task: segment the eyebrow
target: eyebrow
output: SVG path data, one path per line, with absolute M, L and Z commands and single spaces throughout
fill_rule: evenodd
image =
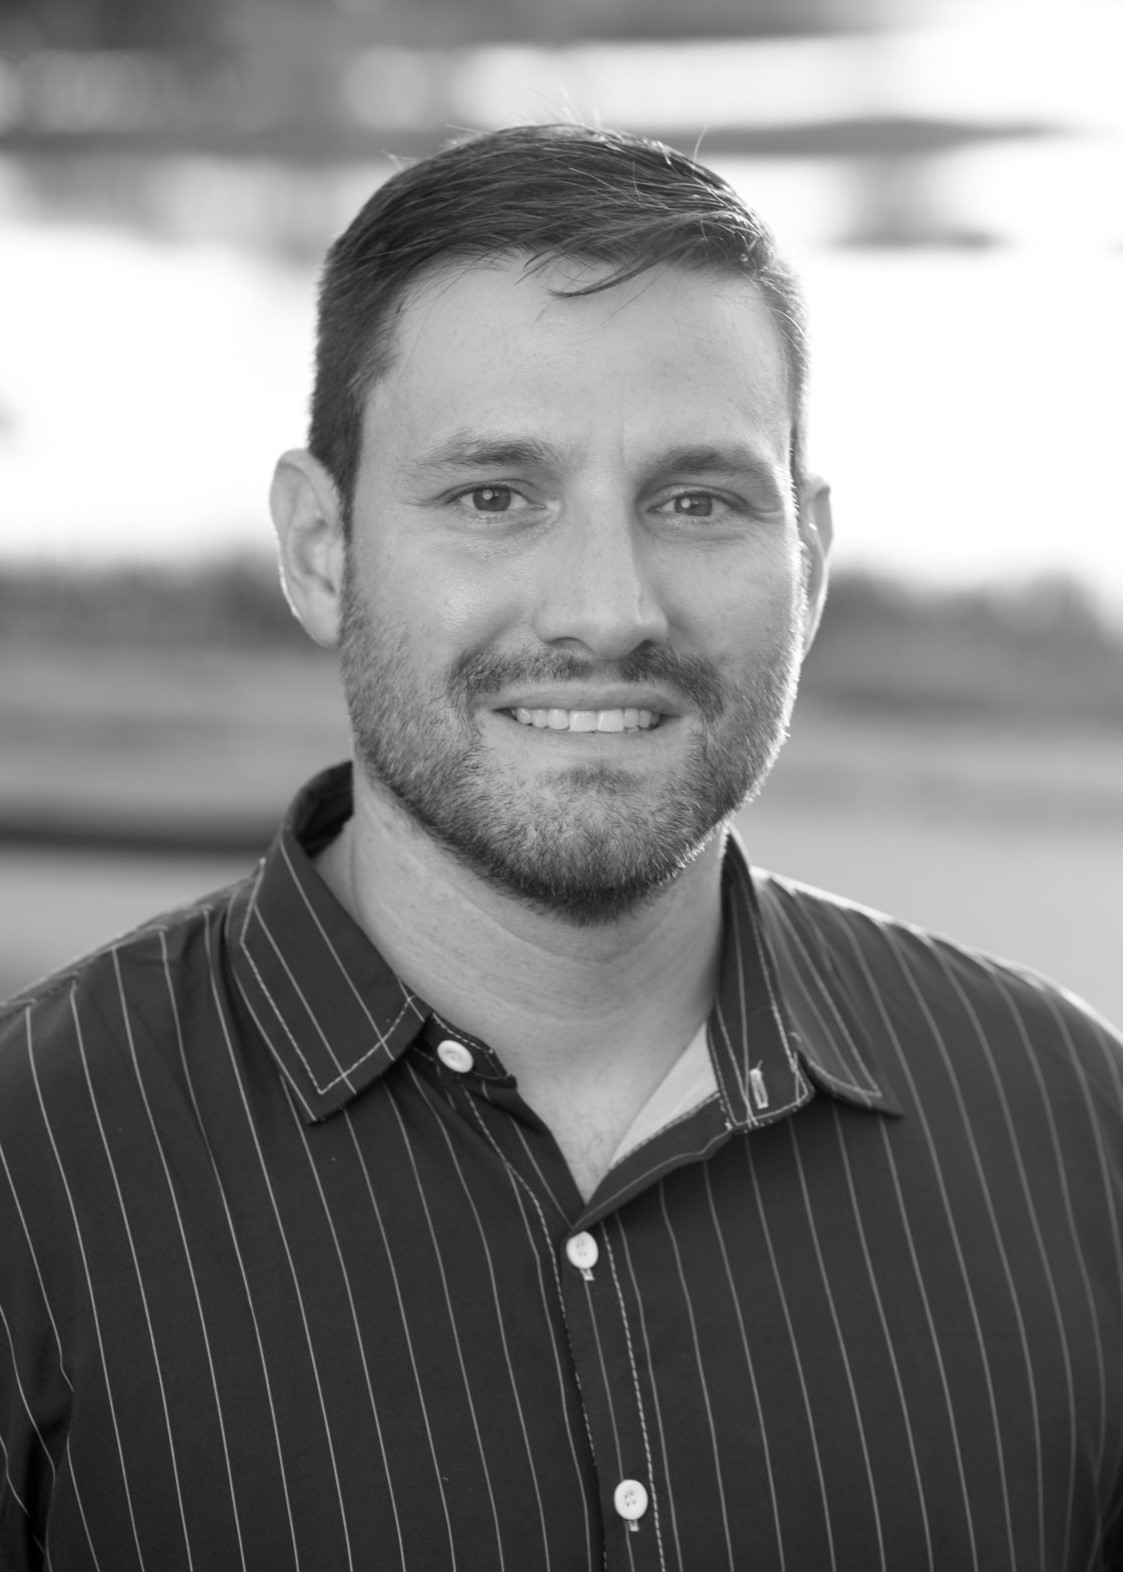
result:
M 754 448 L 740 443 L 727 446 L 683 446 L 671 448 L 662 453 L 653 469 L 656 476 L 675 473 L 703 474 L 736 479 L 749 478 L 779 504 L 787 496 L 786 471 L 778 475 L 775 466 Z
M 452 434 L 447 441 L 423 455 L 412 467 L 417 473 L 478 468 L 561 467 L 563 456 L 554 445 L 531 437 L 479 434 L 461 430 Z M 788 494 L 785 479 L 760 452 L 748 445 L 735 443 L 727 445 L 680 445 L 663 450 L 649 469 L 648 484 L 674 474 L 701 474 L 740 480 L 749 479 L 779 505 Z
M 411 466 L 417 472 L 471 468 L 498 468 L 531 465 L 538 467 L 558 466 L 561 457 L 559 451 L 551 445 L 532 438 L 480 435 L 465 431 L 453 432 L 448 440 L 425 454 Z

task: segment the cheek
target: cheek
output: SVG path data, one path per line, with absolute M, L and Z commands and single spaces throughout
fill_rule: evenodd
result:
M 493 641 L 525 618 L 527 587 L 509 564 L 466 561 L 454 549 L 428 550 L 420 543 L 389 545 L 370 565 L 370 577 L 380 612 L 390 621 L 404 628 L 410 641 L 423 640 L 428 647 L 458 653 Z
M 672 621 L 704 628 L 706 639 L 735 658 L 770 648 L 790 636 L 794 624 L 803 622 L 805 567 L 798 541 L 785 539 L 770 543 L 767 549 L 755 548 L 739 560 L 722 560 L 719 571 L 709 571 L 695 579 L 688 594 L 684 593 L 694 575 L 680 573 L 671 593 L 678 606 Z
M 461 646 L 474 644 L 488 638 L 497 627 L 505 625 L 501 596 L 496 593 L 497 586 L 485 576 L 459 574 L 454 571 L 446 571 L 433 586 L 432 607 L 433 618 L 445 634 Z

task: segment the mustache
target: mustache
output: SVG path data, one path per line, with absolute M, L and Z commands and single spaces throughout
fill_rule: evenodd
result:
M 507 655 L 491 652 L 466 653 L 456 661 L 449 674 L 449 690 L 455 702 L 465 709 L 480 695 L 516 686 L 590 682 L 659 686 L 686 700 L 711 722 L 720 717 L 725 707 L 724 686 L 715 664 L 698 656 L 681 655 L 668 648 L 653 647 L 637 649 L 617 662 L 607 663 L 585 660 L 571 654 L 546 650 Z

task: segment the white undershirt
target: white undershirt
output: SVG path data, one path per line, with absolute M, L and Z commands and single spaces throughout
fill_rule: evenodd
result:
M 707 1041 L 706 1023 L 698 1031 L 678 1056 L 629 1126 L 614 1152 L 610 1166 L 614 1165 L 630 1152 L 716 1094 L 718 1089 Z

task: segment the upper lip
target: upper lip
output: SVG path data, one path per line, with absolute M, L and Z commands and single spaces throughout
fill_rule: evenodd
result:
M 663 715 L 676 715 L 680 708 L 667 696 L 654 689 L 620 687 L 598 690 L 576 688 L 552 689 L 537 689 L 501 695 L 493 707 L 500 709 L 560 709 L 568 711 L 595 711 L 625 709 L 647 710 Z

